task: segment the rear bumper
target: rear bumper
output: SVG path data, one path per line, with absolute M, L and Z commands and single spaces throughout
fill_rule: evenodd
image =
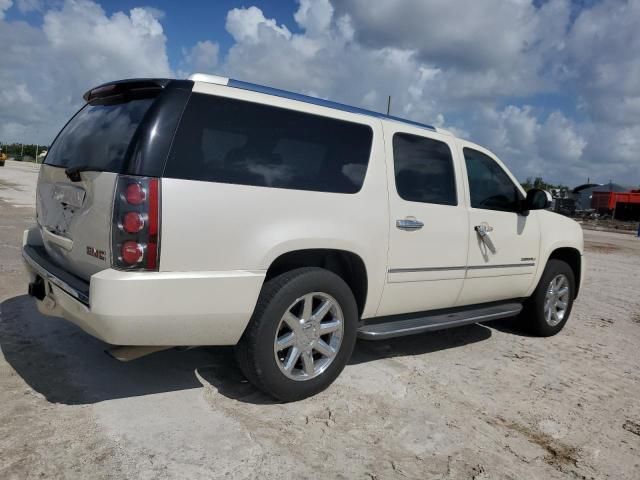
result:
M 49 261 L 44 250 L 28 243 L 29 236 L 26 231 L 22 255 L 33 282 L 39 275 L 45 282 L 45 298 L 37 301 L 38 310 L 43 314 L 62 317 L 72 322 L 90 334 L 108 343 L 116 345 L 145 345 L 162 346 L 185 345 L 233 345 L 238 342 L 251 316 L 265 277 L 265 272 L 237 271 L 203 272 L 129 272 L 107 269 L 95 274 L 86 282 L 58 268 Z
M 30 245 L 23 245 L 23 258 L 29 270 L 40 276 L 44 281 L 56 286 L 81 303 L 87 306 L 89 305 L 89 283 L 81 279 L 70 274 L 49 261 L 43 247 Z

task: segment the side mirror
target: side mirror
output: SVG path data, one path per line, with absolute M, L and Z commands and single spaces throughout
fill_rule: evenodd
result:
M 544 190 L 536 188 L 533 188 L 527 192 L 527 195 L 523 206 L 523 210 L 527 211 L 532 210 L 539 210 L 548 208 L 551 204 L 552 198 L 550 193 Z

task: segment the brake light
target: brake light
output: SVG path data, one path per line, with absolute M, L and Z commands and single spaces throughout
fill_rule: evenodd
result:
M 123 229 L 128 233 L 134 234 L 139 232 L 143 229 L 145 224 L 143 215 L 137 212 L 127 212 L 124 216 L 122 224 L 123 224 Z
M 123 243 L 121 250 L 121 256 L 124 263 L 128 265 L 134 265 L 138 263 L 143 260 L 144 254 L 144 249 L 142 245 L 134 241 L 127 241 Z
M 160 183 L 158 178 L 127 176 L 118 176 L 113 212 L 112 241 L 112 267 L 129 270 L 158 270 L 160 207 Z
M 145 201 L 146 197 L 146 193 L 143 186 L 139 183 L 135 182 L 127 185 L 125 193 L 125 198 L 128 203 L 132 205 L 141 205 Z

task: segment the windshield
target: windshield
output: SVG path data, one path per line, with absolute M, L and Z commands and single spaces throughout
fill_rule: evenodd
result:
M 80 167 L 104 171 L 120 172 L 123 168 L 128 147 L 142 119 L 152 103 L 152 98 L 130 100 L 125 103 L 98 105 L 85 105 L 66 126 L 54 142 L 46 158 L 45 163 L 53 166 L 66 167 Z

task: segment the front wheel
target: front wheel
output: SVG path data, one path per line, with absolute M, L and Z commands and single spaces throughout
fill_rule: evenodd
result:
M 285 273 L 266 282 L 260 294 L 254 313 L 244 334 L 236 349 L 239 366 L 249 381 L 259 389 L 280 400 L 295 401 L 316 394 L 331 384 L 343 369 L 354 348 L 358 316 L 356 303 L 350 288 L 341 278 L 330 271 L 318 268 L 302 268 Z
M 570 315 L 575 295 L 575 279 L 572 268 L 565 262 L 557 259 L 550 259 L 547 264 L 537 287 L 533 294 L 524 304 L 523 316 L 528 330 L 534 335 L 543 337 L 555 335 L 564 327 Z

